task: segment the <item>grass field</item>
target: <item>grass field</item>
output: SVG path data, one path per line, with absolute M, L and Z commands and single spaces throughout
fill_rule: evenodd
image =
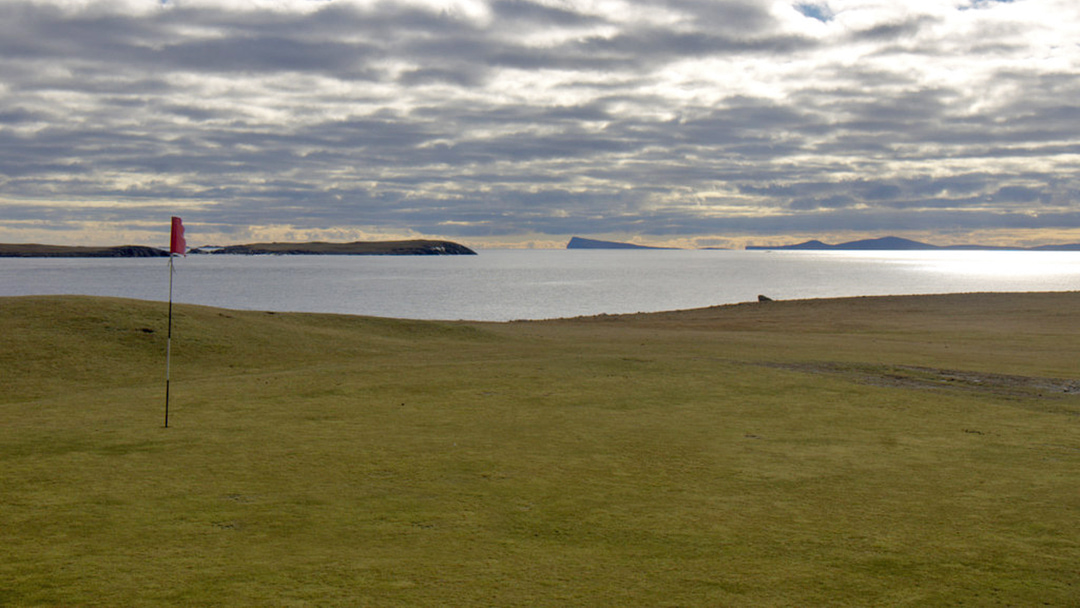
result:
M 421 322 L 331 315 L 287 314 L 175 306 L 170 426 L 163 429 L 166 304 L 85 296 L 0 298 L 0 605 L 522 606 L 1080 606 L 1080 293 L 900 297 L 757 303 L 672 313 L 497 324 Z

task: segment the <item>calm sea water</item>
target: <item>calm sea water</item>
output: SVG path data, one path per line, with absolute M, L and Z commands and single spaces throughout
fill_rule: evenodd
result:
M 513 320 L 682 309 L 756 300 L 758 293 L 781 299 L 874 295 L 965 292 L 1080 291 L 1080 252 L 882 252 L 595 250 L 481 250 L 477 256 L 193 256 L 175 259 L 174 301 L 240 309 L 345 313 L 419 319 Z M 0 258 L 0 296 L 52 294 L 104 295 L 163 301 L 168 300 L 168 272 L 166 259 L 30 259 Z

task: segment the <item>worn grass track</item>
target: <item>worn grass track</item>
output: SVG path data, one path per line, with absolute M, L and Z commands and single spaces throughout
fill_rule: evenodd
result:
M 1080 599 L 1080 293 L 931 296 L 758 303 L 693 311 L 507 324 L 421 322 L 325 315 L 285 314 L 176 306 L 170 429 L 162 428 L 165 304 L 103 298 L 65 297 L 0 298 L 0 605 L 424 605 L 777 606 L 1076 605 Z

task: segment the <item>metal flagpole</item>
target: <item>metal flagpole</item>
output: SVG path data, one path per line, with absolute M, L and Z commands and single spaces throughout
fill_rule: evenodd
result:
M 173 259 L 176 254 L 186 255 L 186 241 L 184 235 L 184 228 L 180 217 L 172 216 L 171 221 L 169 256 L 169 304 L 166 363 L 165 420 L 165 427 L 168 428 L 169 391 L 170 380 L 171 350 L 172 319 L 173 299 L 173 284 L 174 266 Z
M 168 428 L 169 400 L 170 370 L 171 362 L 171 344 L 172 322 L 173 279 L 174 270 L 173 267 L 173 254 L 169 254 L 169 305 L 168 320 L 167 343 L 166 370 L 165 411 L 165 428 Z

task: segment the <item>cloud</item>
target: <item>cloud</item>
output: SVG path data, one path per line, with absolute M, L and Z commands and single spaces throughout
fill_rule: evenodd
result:
M 30 223 L 63 225 L 72 239 L 92 242 L 96 226 L 150 223 L 179 212 L 190 225 L 246 235 L 260 226 L 488 238 L 589 233 L 711 238 L 813 231 L 950 229 L 1074 229 L 1079 204 L 1080 100 L 1080 8 L 1067 0 L 887 2 L 883 0 L 775 1 L 758 0 L 556 1 L 169 0 L 164 2 L 86 0 L 10 0 L 0 5 L 0 232 L 13 235 Z

